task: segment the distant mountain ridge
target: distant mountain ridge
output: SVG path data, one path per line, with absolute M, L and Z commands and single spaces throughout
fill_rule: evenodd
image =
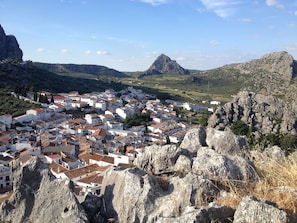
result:
M 75 64 L 58 64 L 45 63 L 35 62 L 32 64 L 37 67 L 51 72 L 59 74 L 64 73 L 74 73 L 72 72 L 79 73 L 85 73 L 97 76 L 102 76 L 117 77 L 121 78 L 123 77 L 127 77 L 128 75 L 122 72 L 104 66 L 96 65 L 87 65 L 81 64 L 83 65 Z
M 151 75 L 170 74 L 175 74 L 186 75 L 190 74 L 190 71 L 180 66 L 175 60 L 171 60 L 169 57 L 164 54 L 161 54 L 153 63 L 148 70 L 141 74 L 139 77 L 149 76 Z

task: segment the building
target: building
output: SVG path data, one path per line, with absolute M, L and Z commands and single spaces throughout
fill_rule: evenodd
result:
M 12 190 L 13 183 L 12 178 L 12 172 L 10 168 L 11 167 L 6 166 L 2 164 L 0 164 L 0 193 L 3 193 Z

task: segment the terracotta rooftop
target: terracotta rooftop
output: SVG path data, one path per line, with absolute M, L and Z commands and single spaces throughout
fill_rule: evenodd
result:
M 54 172 L 55 173 L 62 173 L 68 171 L 68 169 L 61 165 L 55 162 L 53 162 L 50 164 L 49 165 L 50 170 Z
M 98 154 L 93 154 L 88 158 L 96 161 L 99 161 L 103 159 L 104 155 Z
M 94 183 L 97 184 L 102 184 L 103 178 L 104 177 L 99 175 L 97 173 L 90 175 L 79 180 L 77 181 L 80 182 L 88 184 Z
M 93 173 L 101 173 L 109 168 L 110 166 L 101 167 L 96 164 L 92 164 L 87 166 L 75 169 L 70 170 L 64 173 L 69 179 L 77 178 L 78 177 L 87 175 Z

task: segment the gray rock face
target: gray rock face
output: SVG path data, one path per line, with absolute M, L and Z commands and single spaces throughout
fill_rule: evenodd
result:
M 181 149 L 178 148 L 174 145 L 167 145 L 163 146 L 153 145 L 154 146 L 147 147 L 144 152 L 141 156 L 136 158 L 134 162 L 135 165 L 144 170 L 152 173 L 156 175 L 167 173 L 172 173 L 174 170 L 174 166 L 176 162 L 176 161 L 181 153 Z
M 278 81 L 288 86 L 293 78 L 297 73 L 296 66 L 296 62 L 291 55 L 284 51 L 277 51 L 279 52 L 274 52 L 266 54 L 261 58 L 246 63 L 242 63 L 237 65 L 232 66 L 237 69 L 243 74 L 259 73 L 265 76 L 265 74 L 269 74 L 272 81 Z
M 240 203 L 234 215 L 234 219 L 233 223 L 251 223 L 249 222 L 258 223 L 270 223 L 272 222 L 285 223 L 289 222 L 288 216 L 287 216 L 286 212 L 285 212 L 281 210 L 274 204 L 270 202 L 266 201 L 260 201 L 253 197 L 244 197 L 242 201 Z
M 142 77 L 151 75 L 166 74 L 180 74 L 184 75 L 186 74 L 190 74 L 189 70 L 187 70 L 180 66 L 177 62 L 172 60 L 167 56 L 163 54 L 161 54 L 154 62 L 146 72 L 139 76 Z
M 72 184 L 68 181 L 52 180 L 47 165 L 43 163 L 37 158 L 32 158 L 15 176 L 13 194 L 11 198 L 0 205 L 0 219 L 4 221 L 19 223 L 27 222 L 28 223 L 48 223 L 57 222 L 61 223 L 75 222 L 79 223 L 88 222 L 87 216 L 72 192 Z
M 221 222 L 230 222 L 230 220 L 229 220 L 233 215 L 234 211 L 230 208 L 225 206 L 220 206 L 214 203 L 211 203 L 207 206 L 201 207 L 200 209 L 196 209 L 192 206 L 188 206 L 185 211 L 185 212 L 182 216 L 175 218 L 171 218 L 161 217 L 158 221 L 158 222 L 163 223 L 194 223 L 198 222 L 200 223 Z
M 110 170 L 104 178 L 101 191 L 103 204 L 101 210 L 101 214 L 107 219 L 119 220 L 121 222 L 169 222 L 174 219 L 178 222 L 194 222 L 197 218 L 212 219 L 210 216 L 216 216 L 216 219 L 224 220 L 233 215 L 233 211 L 229 208 L 217 205 L 210 208 L 203 207 L 204 204 L 208 204 L 211 200 L 219 191 L 216 185 L 201 176 L 189 174 L 184 177 L 174 177 L 169 179 L 158 178 L 149 175 L 139 169 L 136 168 L 128 170 L 120 171 Z M 216 209 L 217 214 L 213 213 L 212 209 Z
M 209 119 L 208 123 L 210 127 L 216 128 L 222 130 L 229 126 L 237 120 L 241 120 L 247 124 L 251 126 L 258 132 L 262 134 L 283 132 L 281 133 L 296 133 L 297 121 L 297 105 L 294 103 L 287 103 L 282 100 L 272 96 L 264 96 L 266 95 L 252 93 L 252 92 L 243 91 L 238 93 L 231 102 L 227 103 L 223 106 L 219 107 Z
M 0 60 L 11 59 L 19 61 L 22 61 L 22 58 L 23 54 L 15 37 L 11 35 L 6 35 L 1 25 L 0 26 Z

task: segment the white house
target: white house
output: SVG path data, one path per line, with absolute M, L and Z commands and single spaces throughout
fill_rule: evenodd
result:
M 100 100 L 102 101 L 97 101 L 94 106 L 94 107 L 103 111 L 105 111 L 107 109 L 107 105 L 106 101 Z
M 8 114 L 4 114 L 6 115 L 1 115 L 0 118 L 0 122 L 6 125 L 7 128 L 10 128 L 12 123 L 12 115 Z
M 12 172 L 10 168 L 11 167 L 6 166 L 2 164 L 0 164 L 0 192 L 4 192 L 12 190 L 12 182 L 13 184 L 12 176 Z
M 45 120 L 51 117 L 51 111 L 52 113 L 51 109 L 35 108 L 28 110 L 26 112 L 27 115 L 33 115 L 39 120 Z
M 129 164 L 129 157 L 125 155 L 119 154 L 109 153 L 108 155 L 109 157 L 113 157 L 114 159 L 114 166 L 118 166 L 120 164 Z

